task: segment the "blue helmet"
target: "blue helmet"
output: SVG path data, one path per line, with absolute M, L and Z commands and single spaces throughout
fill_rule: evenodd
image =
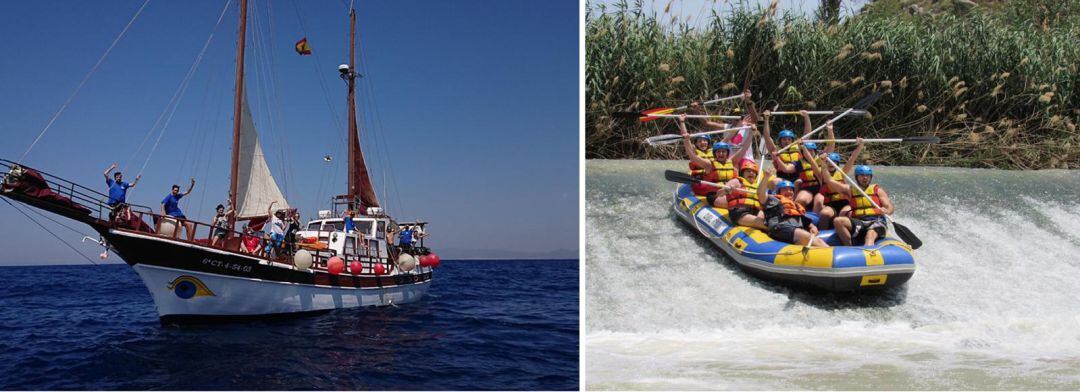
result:
M 838 164 L 841 162 L 842 158 L 840 154 L 836 152 L 833 152 L 828 154 L 828 159 L 829 159 L 833 162 Z
M 873 175 L 873 171 L 872 170 L 869 166 L 863 165 L 858 165 L 854 170 L 854 172 L 856 176 L 863 175 L 867 175 L 871 176 Z
M 781 139 L 786 137 L 788 138 L 795 139 L 795 135 L 793 131 L 785 129 L 779 133 L 779 138 Z
M 714 151 L 723 149 L 728 150 L 729 154 L 731 150 L 731 145 L 725 142 L 721 141 L 714 144 L 712 149 Z
M 709 136 L 705 135 L 700 135 L 702 136 L 697 136 L 693 138 L 693 140 L 695 143 L 700 140 L 710 141 L 708 140 L 710 140 Z
M 804 145 L 806 149 L 811 150 L 817 150 L 817 144 L 814 142 L 805 142 Z
M 782 180 L 777 184 L 775 189 L 778 193 L 780 189 L 787 188 L 795 189 L 795 184 L 790 181 L 786 180 Z

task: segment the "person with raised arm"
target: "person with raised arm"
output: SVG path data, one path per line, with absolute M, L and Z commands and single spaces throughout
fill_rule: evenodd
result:
M 787 129 L 781 130 L 778 136 L 780 144 L 779 150 L 771 138 L 771 111 L 767 110 L 762 113 L 764 120 L 764 126 L 763 133 L 766 144 L 767 150 L 773 159 L 774 167 L 781 168 L 789 165 L 793 165 L 800 160 L 800 154 L 797 149 L 791 146 L 795 139 L 795 135 L 793 131 Z M 804 121 L 804 135 L 809 134 L 812 130 L 812 125 L 808 112 L 804 110 L 799 111 Z M 779 169 L 777 174 L 779 178 L 790 181 L 794 183 L 798 178 L 797 172 L 787 172 Z
M 690 137 L 685 124 L 686 115 L 681 115 L 678 119 L 678 126 L 683 139 L 684 148 L 692 164 L 705 169 L 700 179 L 717 184 L 726 182 L 736 177 L 734 166 L 731 159 L 731 146 L 723 141 L 713 144 L 713 159 L 708 160 L 695 154 L 694 149 L 690 142 Z M 709 205 L 720 208 L 727 208 L 726 199 L 722 197 L 717 187 L 701 184 L 693 184 L 692 189 L 696 196 L 705 196 Z M 749 142 L 751 138 L 747 138 L 735 154 L 737 155 L 749 148 Z
M 858 165 L 854 170 L 856 184 L 841 183 L 829 176 L 822 177 L 824 183 L 847 196 L 851 209 L 850 216 L 844 216 L 836 217 L 833 222 L 838 236 L 843 244 L 849 246 L 856 243 L 860 243 L 865 246 L 873 246 L 876 240 L 885 236 L 887 231 L 885 215 L 891 215 L 894 211 L 894 207 L 884 188 L 877 184 L 871 182 L 873 178 L 873 171 L 868 165 Z M 817 171 L 820 171 L 815 162 L 811 161 Z
M 833 219 L 850 211 L 850 206 L 846 195 L 840 192 L 833 187 L 829 186 L 827 182 L 823 182 L 819 193 L 815 195 L 814 206 L 820 218 L 819 227 L 824 230 L 831 228 Z M 836 167 L 832 165 L 826 165 L 818 170 L 828 170 L 829 174 L 818 172 L 814 174 L 820 178 L 830 177 L 837 182 L 843 183 L 844 175 L 851 172 L 864 146 L 863 138 L 857 138 L 857 146 L 840 171 L 836 171 Z M 843 158 L 836 151 L 828 154 L 827 158 L 838 166 Z
M 834 147 L 833 141 L 828 143 L 823 151 L 819 151 L 818 147 L 815 142 L 801 142 L 800 148 L 799 159 L 792 163 L 784 163 L 773 154 L 774 159 L 773 162 L 778 168 L 779 173 L 795 174 L 799 177 L 796 183 L 798 190 L 795 200 L 805 207 L 810 207 L 814 201 L 814 197 L 819 191 L 821 182 L 816 178 L 809 161 L 815 159 L 822 159 L 817 153 L 821 152 L 825 154 L 831 153 Z M 831 121 L 826 124 L 826 129 L 828 133 L 828 139 L 834 139 L 833 123 Z M 813 152 L 809 155 L 801 151 Z M 815 212 L 819 212 L 820 208 L 815 208 Z
M 108 199 L 106 204 L 111 208 L 110 217 L 111 221 L 122 208 L 116 208 L 119 206 L 126 203 L 126 194 L 127 190 L 136 186 L 142 175 L 137 175 L 134 182 L 129 184 L 123 181 L 123 177 L 121 172 L 117 171 L 110 177 L 110 173 L 118 166 L 114 162 L 104 173 L 105 181 L 108 188 Z
M 184 197 L 190 194 L 195 185 L 195 180 L 192 176 L 188 190 L 184 193 L 180 193 L 180 186 L 174 184 L 171 188 L 171 192 L 162 200 L 160 209 L 161 215 L 175 218 L 178 222 L 182 224 L 187 233 L 187 239 L 190 241 L 194 239 L 195 231 L 195 226 L 193 222 L 188 221 L 186 217 L 178 206 L 178 202 Z
M 285 236 L 286 226 L 284 221 L 285 215 L 285 210 L 274 210 L 273 207 L 276 201 L 272 201 L 268 207 L 267 214 L 270 220 L 268 225 L 270 226 L 265 251 L 266 256 L 273 258 L 280 256 L 282 250 L 282 246 Z

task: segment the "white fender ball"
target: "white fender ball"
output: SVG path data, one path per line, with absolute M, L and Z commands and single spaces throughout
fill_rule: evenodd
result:
M 399 256 L 397 260 L 397 267 L 403 271 L 408 272 L 412 270 L 416 265 L 416 259 L 407 253 L 404 253 Z
M 307 250 L 301 249 L 295 253 L 293 258 L 294 264 L 298 268 L 306 270 L 310 268 L 312 264 L 313 257 L 311 253 Z

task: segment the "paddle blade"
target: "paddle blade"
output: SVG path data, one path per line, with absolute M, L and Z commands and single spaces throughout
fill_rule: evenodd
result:
M 650 114 L 671 114 L 676 110 L 673 108 L 658 108 L 654 109 L 647 110 L 642 112 L 642 116 L 638 118 L 640 122 L 646 122 L 655 120 L 661 117 L 657 117 L 647 116 Z
M 652 146 L 664 145 L 676 143 L 682 139 L 681 135 L 668 134 L 664 135 L 653 136 L 645 139 L 644 142 L 649 145 Z
M 903 241 L 910 245 L 912 249 L 918 249 L 922 246 L 922 242 L 911 230 L 895 221 L 892 222 L 897 234 Z
M 674 182 L 689 184 L 695 184 L 701 181 L 684 172 L 675 171 L 671 170 L 666 170 L 664 174 L 666 180 Z
M 936 144 L 940 142 L 940 138 L 935 136 L 917 136 L 913 137 L 907 137 L 903 138 L 902 143 L 918 144 Z
M 859 110 L 867 109 L 866 108 L 871 105 L 879 99 L 883 94 L 879 92 L 873 92 L 867 96 L 863 98 L 851 107 L 854 109 Z

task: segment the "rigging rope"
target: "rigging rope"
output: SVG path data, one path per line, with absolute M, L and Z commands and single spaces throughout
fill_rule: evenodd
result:
M 205 55 L 206 51 L 223 19 L 224 16 L 232 0 L 228 0 L 224 6 L 214 27 L 193 63 L 164 110 L 150 130 L 143 142 L 144 143 L 168 112 L 168 118 L 163 125 L 156 141 L 138 173 L 138 176 L 142 174 L 157 148 L 172 118 L 176 111 L 190 81 Z M 142 143 L 132 156 L 131 161 L 142 150 Z M 170 114 L 170 106 L 173 107 Z
M 95 262 L 59 236 L 53 232 L 29 215 L 24 212 L 9 201 L 5 198 L 0 198 L 6 203 L 21 214 L 36 224 L 55 238 L 64 244 L 73 251 L 80 255 L 89 262 L 94 265 L 99 265 Z
M 370 101 L 374 113 L 375 123 L 373 125 L 376 129 L 373 135 L 380 135 L 385 129 L 382 124 L 380 111 L 379 111 L 374 91 L 374 79 L 369 77 L 364 84 L 370 97 Z M 393 168 L 393 161 L 392 157 L 387 157 L 388 162 L 384 162 L 383 179 L 384 193 L 389 200 L 390 196 L 385 188 L 389 185 L 385 178 L 386 174 L 389 173 L 393 185 L 392 189 L 399 208 L 403 206 L 400 198 L 400 194 Z M 389 155 L 389 149 L 384 138 L 376 138 L 376 150 L 380 148 L 380 141 L 383 153 L 379 156 Z M 371 70 L 368 66 L 364 53 L 361 49 L 360 54 L 360 60 L 365 70 Z M 358 33 L 358 41 L 362 41 L 363 35 Z M 389 211 L 389 209 L 384 207 L 384 211 Z M 364 48 L 361 44 L 360 48 Z
M 21 163 L 23 159 L 27 156 L 32 149 L 54 123 L 72 101 L 93 74 L 97 71 L 104 61 L 148 4 L 151 0 L 145 0 L 141 7 L 137 11 L 103 54 L 87 74 L 85 75 L 76 88 L 61 106 L 16 163 Z

